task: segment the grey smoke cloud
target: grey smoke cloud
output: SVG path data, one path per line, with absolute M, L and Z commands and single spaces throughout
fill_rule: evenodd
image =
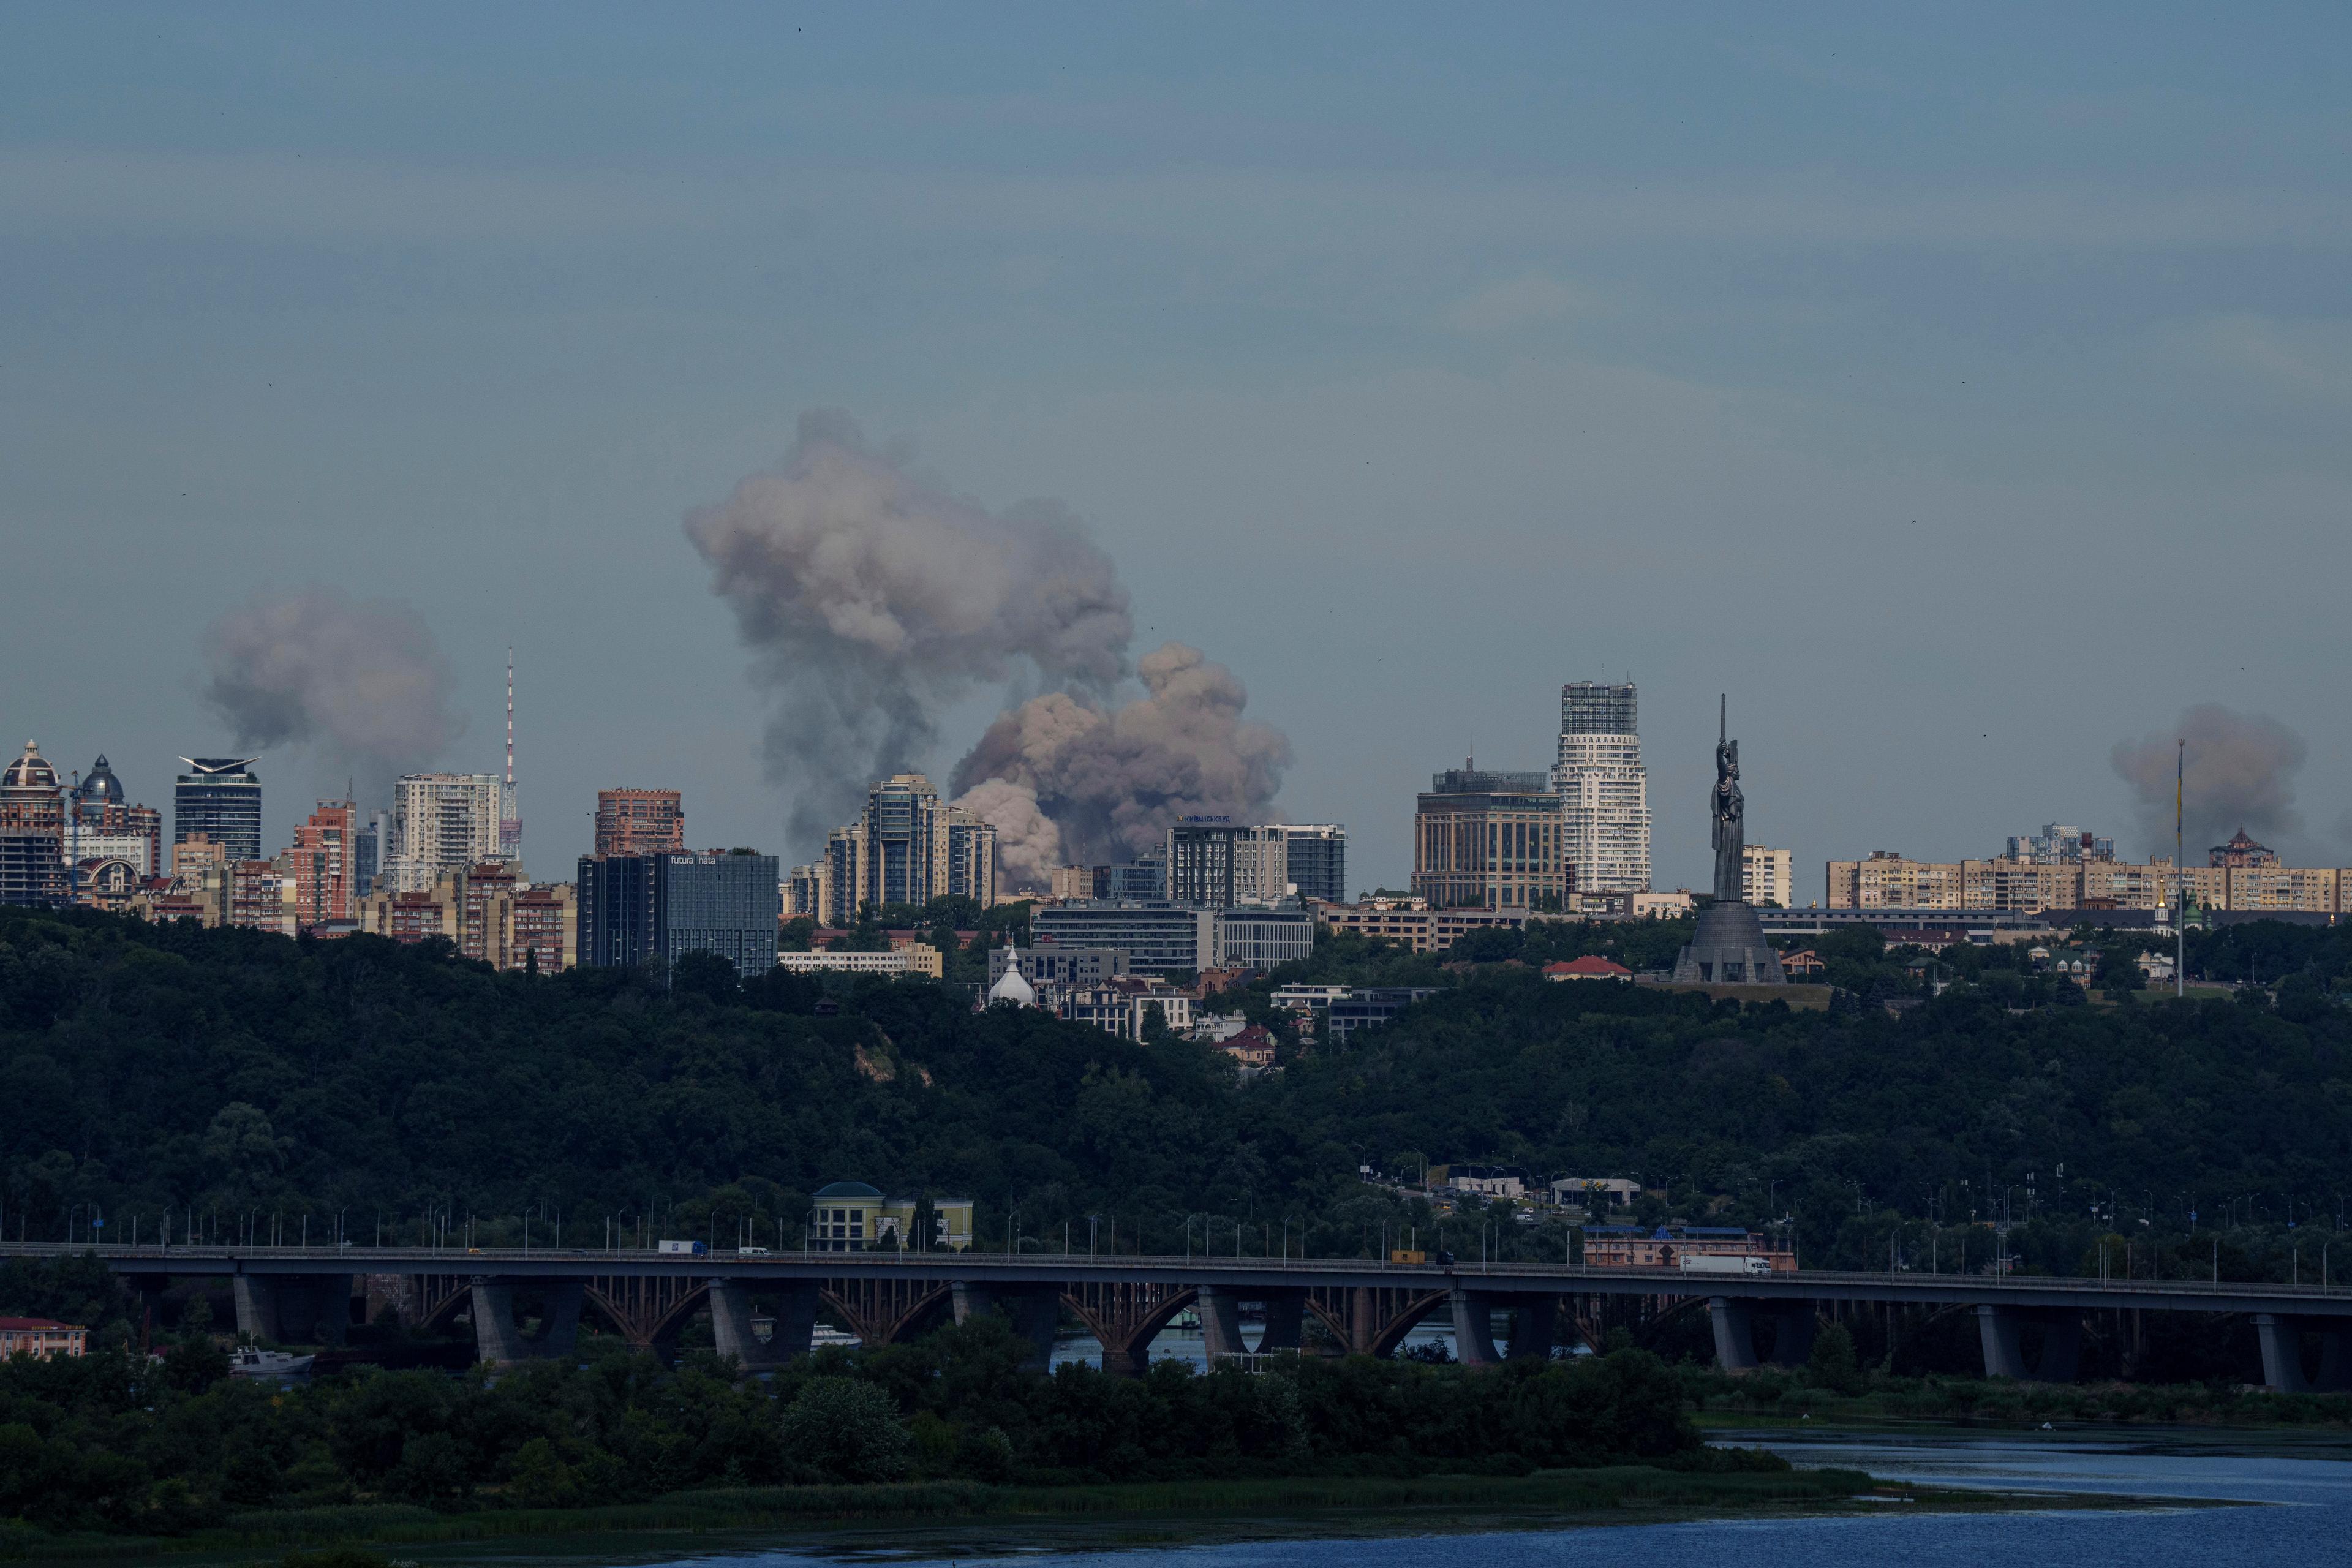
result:
M 1200 650 L 1171 641 L 1142 658 L 1137 669 L 1146 695 L 1120 705 L 1089 703 L 1058 691 L 1034 699 L 998 718 L 953 773 L 954 789 L 976 794 L 992 781 L 1021 786 L 1057 830 L 1061 863 L 1126 860 L 1160 839 L 1171 821 L 1187 815 L 1231 815 L 1237 820 L 1267 821 L 1291 752 L 1280 731 L 1244 718 L 1246 689 L 1226 667 L 1208 660 Z
M 239 747 L 307 746 L 330 770 L 350 772 L 370 800 L 386 791 L 394 775 L 427 764 L 448 746 L 463 726 L 450 707 L 455 674 L 423 618 L 410 607 L 383 601 L 359 601 L 336 587 L 315 585 L 287 594 L 263 594 L 214 622 L 203 638 L 208 675 L 204 700 L 233 726 Z
M 2192 858 L 2242 826 L 2259 839 L 2294 833 L 2303 822 L 2294 806 L 2294 775 L 2305 760 L 2308 749 L 2300 735 L 2268 715 L 2242 713 L 2211 702 L 2187 709 L 2173 731 L 2116 743 L 2112 757 L 2116 772 L 2134 787 L 2136 815 L 2143 835 L 2157 853 L 2168 853 L 2173 844 L 2177 740 L 2187 740 L 2183 797 L 2187 851 Z
M 1034 790 L 1003 779 L 986 779 L 954 798 L 953 805 L 974 813 L 995 827 L 1000 869 L 1005 892 L 1049 889 L 1052 870 L 1063 864 L 1060 829 L 1041 811 Z
M 1109 560 L 1066 508 L 1051 500 L 1027 500 L 998 512 L 948 494 L 869 446 L 846 415 L 823 410 L 803 416 L 794 449 L 778 469 L 745 478 L 726 500 L 688 513 L 684 531 L 713 572 L 713 590 L 732 607 L 743 642 L 754 651 L 753 677 L 775 700 L 764 742 L 768 772 L 793 792 L 788 827 L 803 850 L 853 814 L 871 779 L 920 765 L 936 742 L 940 711 L 976 687 L 1023 677 L 1098 695 L 1121 678 L 1132 626 L 1129 596 Z

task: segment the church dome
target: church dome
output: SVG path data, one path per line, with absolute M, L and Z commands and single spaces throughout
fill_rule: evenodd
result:
M 987 999 L 992 1005 L 999 1002 L 1010 1002 L 1021 1006 L 1033 1006 L 1036 1004 L 1034 990 L 1021 973 L 1017 963 L 1008 965 L 1003 974 L 989 991 Z
M 126 803 L 125 790 L 111 770 L 107 758 L 101 753 L 72 792 L 76 802 L 91 805 L 121 805 Z
M 0 788 L 55 791 L 58 786 L 58 776 L 53 767 L 39 754 L 36 742 L 28 740 L 26 743 L 24 753 L 0 772 Z

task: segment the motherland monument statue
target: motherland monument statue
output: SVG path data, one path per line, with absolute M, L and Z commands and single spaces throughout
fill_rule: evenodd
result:
M 1712 906 L 1698 912 L 1693 941 L 1678 956 L 1672 979 L 1678 984 L 1786 984 L 1780 961 L 1765 938 L 1756 911 L 1744 901 L 1744 798 L 1739 783 L 1738 742 L 1727 734 L 1727 693 L 1719 699 L 1719 733 L 1716 755 L 1717 777 L 1709 797 L 1715 869 Z

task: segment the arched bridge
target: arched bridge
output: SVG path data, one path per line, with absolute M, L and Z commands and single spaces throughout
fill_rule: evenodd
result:
M 1263 1351 L 1302 1346 L 1310 1318 L 1325 1341 L 1346 1353 L 1391 1354 L 1419 1321 L 1442 1310 L 1453 1320 L 1458 1358 L 1473 1365 L 1550 1352 L 1564 1329 L 1591 1337 L 1600 1302 L 1630 1297 L 1656 1307 L 1706 1304 L 1719 1364 L 1734 1372 L 1757 1365 L 1755 1323 L 1772 1319 L 1774 1360 L 1801 1360 L 1818 1310 L 1833 1303 L 1892 1303 L 1969 1311 L 1977 1320 L 1988 1374 L 2066 1379 L 2084 1314 L 2116 1309 L 2245 1315 L 2256 1325 L 2269 1385 L 2284 1390 L 2352 1387 L 2352 1292 L 2322 1286 L 1816 1271 L 1728 1276 L 1656 1268 L 1517 1264 L 1397 1265 L 1355 1260 L 883 1253 L 752 1256 L 578 1250 L 168 1247 L 96 1248 L 96 1255 L 139 1289 L 160 1289 L 171 1277 L 229 1277 L 241 1328 L 268 1339 L 339 1339 L 355 1277 L 397 1280 L 408 1321 L 471 1321 L 480 1355 L 494 1363 L 569 1352 L 583 1310 L 638 1345 L 658 1345 L 707 1307 L 719 1349 L 750 1366 L 772 1365 L 806 1350 L 819 1314 L 830 1316 L 870 1345 L 905 1340 L 944 1318 L 1004 1310 L 1043 1363 L 1065 1313 L 1095 1333 L 1109 1372 L 1141 1371 L 1153 1338 L 1188 1306 L 1198 1310 L 1211 1355 L 1244 1350 L 1239 1307 L 1264 1308 Z M 0 1258 L 89 1252 L 52 1244 L 0 1244 Z M 755 1300 L 768 1303 L 775 1330 L 762 1342 L 751 1330 Z M 2039 1323 L 2040 1359 L 2025 1363 L 2025 1324 Z

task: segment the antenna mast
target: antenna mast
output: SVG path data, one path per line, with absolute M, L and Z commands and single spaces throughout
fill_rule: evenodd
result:
M 2176 928 L 2176 998 L 2185 997 L 2185 910 L 2183 905 L 2185 888 L 2185 836 L 2183 828 L 2183 810 L 2185 792 L 2185 737 L 2177 742 L 2176 810 L 2176 887 L 2174 917 Z
M 513 650 L 510 644 L 507 651 L 506 697 L 506 769 L 500 801 L 499 839 L 499 849 L 500 855 L 510 866 L 520 862 L 522 825 L 515 790 L 513 752 L 514 741 Z

